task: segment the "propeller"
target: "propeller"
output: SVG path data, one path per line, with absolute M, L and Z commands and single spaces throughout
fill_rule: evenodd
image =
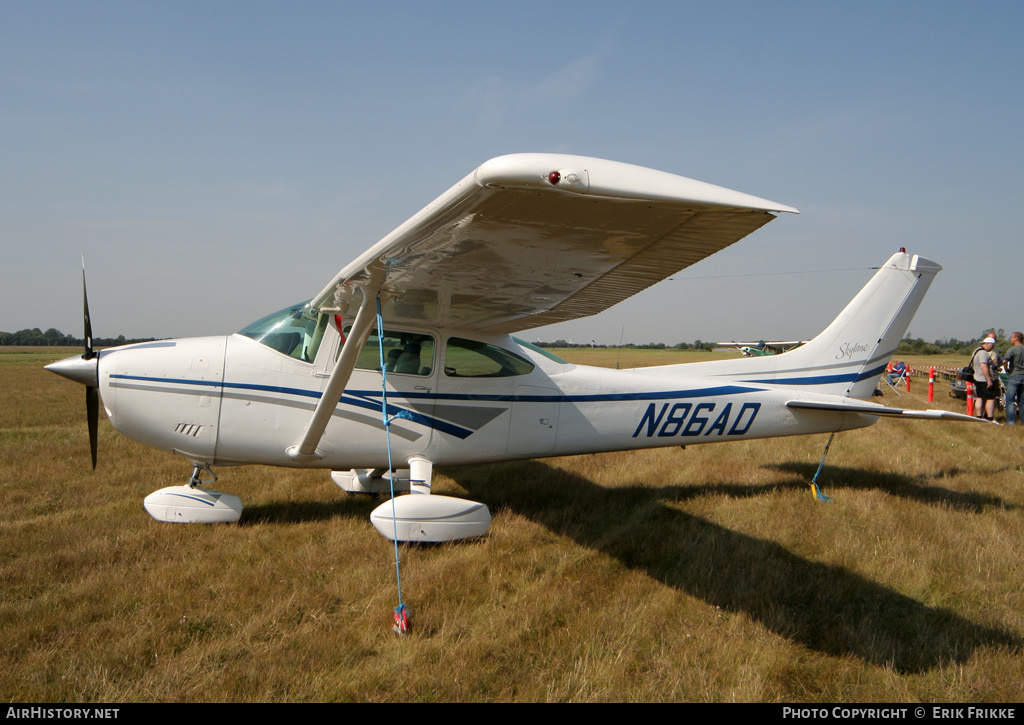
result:
M 86 407 L 92 468 L 95 470 L 97 463 L 99 395 L 97 386 L 86 384 Z M 98 357 L 93 349 L 91 321 L 88 302 L 84 258 L 83 254 L 82 266 L 83 286 L 84 340 L 84 350 L 82 359 L 87 361 L 97 359 L 96 383 L 98 384 Z
M 82 355 L 70 357 L 47 365 L 45 369 L 86 386 L 86 408 L 89 433 L 92 468 L 96 469 L 97 455 L 99 400 L 99 374 L 98 367 L 100 355 L 93 348 L 92 333 L 85 278 L 84 255 L 83 256 L 83 292 L 84 314 L 84 351 Z

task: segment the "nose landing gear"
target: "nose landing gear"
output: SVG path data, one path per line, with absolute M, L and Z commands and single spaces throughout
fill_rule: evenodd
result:
M 230 523 L 239 521 L 243 507 L 241 501 L 237 496 L 201 487 L 199 484 L 214 484 L 217 480 L 217 476 L 207 464 L 195 463 L 188 485 L 167 487 L 154 492 L 144 499 L 144 508 L 157 521 L 176 523 Z M 210 477 L 202 478 L 203 471 Z

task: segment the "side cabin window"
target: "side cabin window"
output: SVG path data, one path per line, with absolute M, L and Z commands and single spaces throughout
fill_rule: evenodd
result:
M 380 359 L 381 347 L 383 347 L 385 369 L 389 374 L 393 373 L 426 376 L 430 375 L 433 369 L 434 339 L 429 335 L 384 329 L 383 339 L 379 338 L 376 329 L 371 332 L 355 365 L 356 369 L 381 371 Z M 345 331 L 346 338 L 350 331 L 350 326 L 346 326 Z
M 239 333 L 273 349 L 283 354 L 304 362 L 312 362 L 315 358 L 328 324 L 329 316 L 312 310 L 309 300 L 289 307 L 266 316 L 246 326 Z
M 513 341 L 522 347 L 530 350 L 560 365 L 570 365 L 570 363 L 547 350 L 538 346 L 516 337 L 512 337 Z
M 460 338 L 453 337 L 448 339 L 445 354 L 444 374 L 449 377 L 506 377 L 524 375 L 534 371 L 534 364 L 513 353 L 486 343 Z

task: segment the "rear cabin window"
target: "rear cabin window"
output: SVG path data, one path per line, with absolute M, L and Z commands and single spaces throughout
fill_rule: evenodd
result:
M 556 363 L 563 365 L 569 365 L 569 362 L 555 355 L 551 352 L 519 338 L 513 337 L 512 339 L 522 347 L 530 350 Z
M 444 374 L 449 377 L 506 377 L 524 375 L 534 371 L 534 364 L 513 353 L 492 345 L 467 339 L 453 337 L 448 339 L 445 354 Z

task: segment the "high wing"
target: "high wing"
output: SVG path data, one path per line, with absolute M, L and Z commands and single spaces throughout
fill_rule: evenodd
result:
M 797 209 L 720 187 L 642 167 L 588 157 L 551 154 L 518 154 L 495 158 L 482 165 L 346 267 L 313 299 L 313 307 L 326 310 L 344 308 L 358 287 L 371 294 L 381 291 L 388 320 L 493 332 L 513 332 L 596 314 L 690 265 L 730 245 L 772 220 L 777 212 L 797 213 Z

